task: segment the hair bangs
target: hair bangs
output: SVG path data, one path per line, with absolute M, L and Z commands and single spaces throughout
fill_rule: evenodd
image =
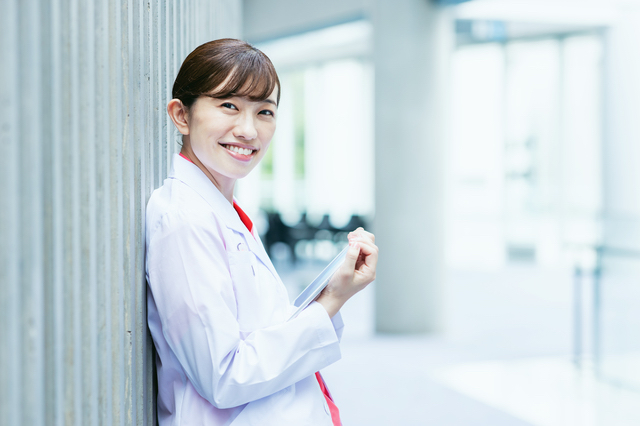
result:
M 227 98 L 235 96 L 241 97 L 245 97 L 252 101 L 265 101 L 277 87 L 278 90 L 276 103 L 279 103 L 280 95 L 280 86 L 278 77 L 272 64 L 260 51 L 250 51 L 243 54 L 244 58 L 236 63 L 225 82 L 208 95 L 209 96 L 220 98 Z
M 278 88 L 276 104 L 279 104 L 281 87 L 276 71 L 272 63 L 264 53 L 244 41 L 232 39 L 219 39 L 201 45 L 188 55 L 181 67 L 174 83 L 172 94 L 174 98 L 180 99 L 187 108 L 191 106 L 199 96 L 205 96 L 224 99 L 236 96 L 245 97 L 252 101 L 264 101 Z

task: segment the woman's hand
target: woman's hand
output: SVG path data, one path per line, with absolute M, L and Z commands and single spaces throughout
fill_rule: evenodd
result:
M 375 279 L 378 256 L 378 248 L 375 244 L 375 236 L 361 228 L 359 228 L 348 234 L 349 244 L 349 248 L 344 261 L 340 268 L 335 272 L 327 286 L 320 295 L 317 300 L 327 311 L 330 317 L 334 316 L 349 298 L 364 288 Z

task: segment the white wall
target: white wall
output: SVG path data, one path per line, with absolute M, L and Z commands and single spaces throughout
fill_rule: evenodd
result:
M 640 249 L 640 172 L 640 105 L 640 52 L 637 47 L 637 40 L 640 40 L 640 1 L 629 5 L 616 23 L 608 30 L 605 40 L 606 57 L 604 62 L 605 72 L 605 99 L 603 107 L 604 121 L 604 161 L 603 165 L 604 179 L 604 243 L 614 247 Z

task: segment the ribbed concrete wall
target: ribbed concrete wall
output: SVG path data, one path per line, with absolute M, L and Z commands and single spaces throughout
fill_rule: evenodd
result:
M 198 44 L 219 37 L 240 35 L 241 0 L 159 0 L 131 2 L 124 0 L 2 0 L 0 10 L 0 175 L 3 180 L 0 190 L 0 425 L 104 425 L 155 424 L 155 394 L 151 343 L 146 324 L 144 264 L 144 210 L 149 194 L 167 175 L 170 156 L 176 149 L 177 136 L 164 113 L 172 82 L 183 57 Z

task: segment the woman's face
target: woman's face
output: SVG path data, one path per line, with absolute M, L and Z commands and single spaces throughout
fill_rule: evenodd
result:
M 221 185 L 233 184 L 235 180 L 246 176 L 259 162 L 265 154 L 276 128 L 277 87 L 266 100 L 257 102 L 241 97 L 223 99 L 200 96 L 190 108 L 187 118 L 189 130 L 189 142 L 192 150 L 198 159 Z

